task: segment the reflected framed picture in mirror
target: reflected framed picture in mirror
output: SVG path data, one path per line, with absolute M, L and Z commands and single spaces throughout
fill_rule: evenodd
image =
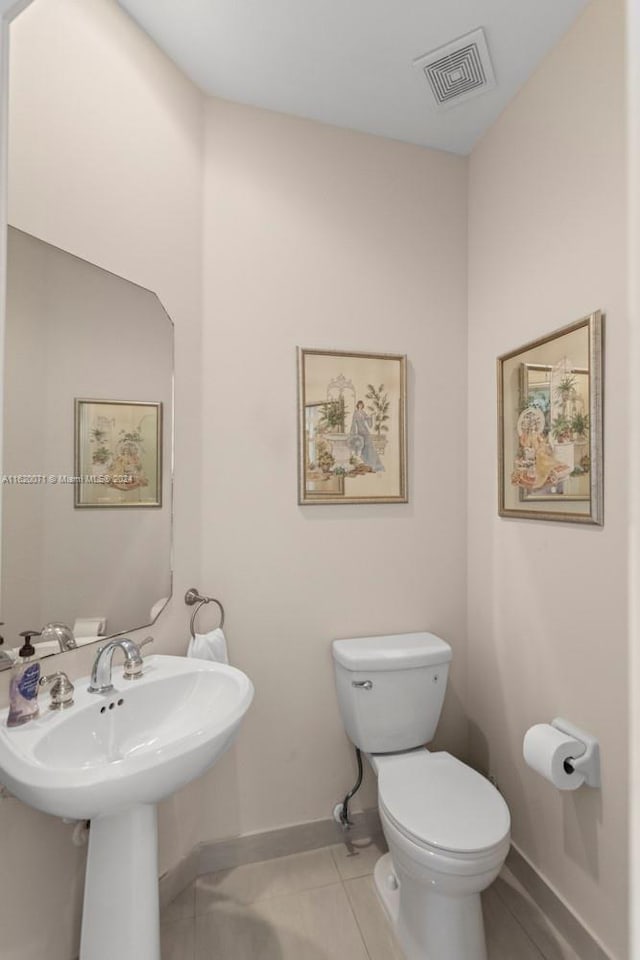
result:
M 603 317 L 598 311 L 580 320 L 498 358 L 498 436 L 499 512 L 501 516 L 603 525 L 602 355 L 603 349 Z
M 75 507 L 158 507 L 162 505 L 162 404 L 158 402 L 145 402 L 113 400 L 75 399 Z

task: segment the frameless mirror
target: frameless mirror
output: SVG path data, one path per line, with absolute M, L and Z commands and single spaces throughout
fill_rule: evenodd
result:
M 0 666 L 10 666 L 22 630 L 41 630 L 46 623 L 65 623 L 75 635 L 67 640 L 54 630 L 34 639 L 39 657 L 149 625 L 168 601 L 172 587 L 173 324 L 155 294 L 16 229 L 9 228 L 2 462 L 2 534 L 0 616 L 5 643 L 0 650 Z

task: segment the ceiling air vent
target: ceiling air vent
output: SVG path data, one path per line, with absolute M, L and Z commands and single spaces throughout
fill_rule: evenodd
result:
M 435 98 L 438 110 L 447 109 L 488 91 L 497 86 L 484 31 L 480 28 L 415 60 L 413 64 L 423 70 Z

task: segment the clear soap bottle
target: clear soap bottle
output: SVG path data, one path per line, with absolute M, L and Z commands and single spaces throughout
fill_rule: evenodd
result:
M 39 713 L 38 698 L 38 686 L 40 678 L 41 668 L 39 661 L 35 659 L 36 650 L 30 640 L 34 636 L 39 635 L 39 631 L 24 631 L 19 635 L 25 638 L 23 645 L 19 651 L 17 660 L 12 669 L 9 696 L 9 712 L 7 720 L 7 726 L 12 727 L 18 726 L 37 718 Z

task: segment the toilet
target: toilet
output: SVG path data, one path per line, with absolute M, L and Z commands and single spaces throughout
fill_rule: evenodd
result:
M 495 879 L 503 866 L 510 844 L 510 814 L 504 799 L 488 780 L 447 752 L 430 752 L 424 745 L 433 738 L 443 705 L 452 650 L 445 641 L 427 632 L 337 640 L 332 645 L 338 701 L 345 729 L 352 743 L 366 755 L 378 779 L 379 812 L 389 851 L 377 862 L 374 873 L 376 888 L 408 960 L 487 960 L 480 895 Z

